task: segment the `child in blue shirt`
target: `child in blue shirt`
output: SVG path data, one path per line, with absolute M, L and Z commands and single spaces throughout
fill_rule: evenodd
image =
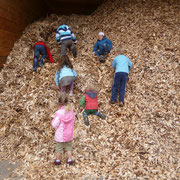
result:
M 59 89 L 61 86 L 61 93 L 65 93 L 66 92 L 66 88 L 69 84 L 70 86 L 70 91 L 69 95 L 71 96 L 73 95 L 74 81 L 75 81 L 77 77 L 77 73 L 76 72 L 73 68 L 73 66 L 70 61 L 68 56 L 66 55 L 65 55 L 61 57 L 61 61 L 59 63 L 59 67 L 55 75 L 56 85 Z
M 113 61 L 112 65 L 115 70 L 114 82 L 113 83 L 112 90 L 112 94 L 111 98 L 110 103 L 113 104 L 117 102 L 117 95 L 119 89 L 119 100 L 120 106 L 123 106 L 124 104 L 124 99 L 126 87 L 126 85 L 128 78 L 129 71 L 130 71 L 132 67 L 132 63 L 129 58 L 124 55 L 123 54 L 123 49 L 119 49 L 118 48 L 117 53 L 120 53 L 120 55 L 116 56 Z
M 108 40 L 105 36 L 103 32 L 99 32 L 98 37 L 98 39 L 95 45 L 94 46 L 93 51 L 95 54 L 99 59 L 101 63 L 105 62 L 106 58 L 107 58 L 107 54 L 110 53 L 110 52 L 113 47 L 112 48 L 112 43 L 109 39 Z

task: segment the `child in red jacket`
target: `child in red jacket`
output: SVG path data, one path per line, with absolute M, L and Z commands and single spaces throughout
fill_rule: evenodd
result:
M 51 63 L 54 63 L 53 58 L 51 54 L 49 49 L 44 42 L 38 42 L 33 46 L 34 52 L 33 67 L 33 71 L 36 71 L 39 64 L 40 67 L 42 67 L 44 63 L 44 59 L 48 56 Z M 39 61 L 40 54 L 41 56 L 40 60 Z
M 85 109 L 83 113 L 85 125 L 86 124 L 88 127 L 89 125 L 88 115 L 91 114 L 96 115 L 103 119 L 107 118 L 106 117 L 105 115 L 99 112 L 98 111 L 98 105 L 97 92 L 95 87 L 93 87 L 95 86 L 91 84 L 86 88 L 85 95 L 81 97 L 80 101 L 80 105 L 81 107 L 85 107 Z

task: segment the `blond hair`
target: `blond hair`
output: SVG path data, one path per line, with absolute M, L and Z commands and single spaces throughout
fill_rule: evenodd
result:
M 65 109 L 66 112 L 70 112 L 72 109 L 70 105 L 68 103 L 68 97 L 66 93 L 64 93 L 60 95 L 59 100 L 58 102 L 60 106 L 66 106 Z
M 98 89 L 95 85 L 91 83 L 92 84 L 88 84 L 85 90 L 88 91 L 98 91 Z
M 116 53 L 120 54 L 124 54 L 124 48 L 123 47 L 119 47 L 116 49 Z

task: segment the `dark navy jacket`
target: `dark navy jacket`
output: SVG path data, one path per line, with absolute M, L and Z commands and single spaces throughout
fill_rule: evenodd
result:
M 107 43 L 108 47 L 109 45 L 109 50 L 111 50 L 113 48 L 112 43 L 111 41 L 104 36 L 102 40 L 100 41 L 101 40 L 97 40 L 96 44 L 94 45 L 93 52 L 97 51 L 98 49 L 103 50 L 103 44 L 106 43 Z

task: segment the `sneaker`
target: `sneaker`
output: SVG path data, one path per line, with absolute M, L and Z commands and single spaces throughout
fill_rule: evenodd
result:
M 121 100 L 119 103 L 120 108 L 121 107 L 125 106 L 124 105 L 124 104 Z
M 88 117 L 84 117 L 84 121 L 86 126 L 89 126 L 89 122 Z
M 67 164 L 72 165 L 76 164 L 75 163 L 75 161 L 73 160 L 69 161 L 68 160 Z
M 104 63 L 105 61 L 104 55 L 101 55 L 99 58 L 100 63 Z
M 70 91 L 69 96 L 73 96 L 73 92 L 71 92 Z
M 36 72 L 37 70 L 37 68 L 33 68 L 32 71 L 32 72 Z
M 61 163 L 59 160 L 58 163 L 55 159 L 54 164 L 56 165 L 60 165 Z
M 97 116 L 103 119 L 106 119 L 106 116 L 102 113 L 98 112 Z
M 118 102 L 116 101 L 112 101 L 111 99 L 110 104 L 114 104 Z

